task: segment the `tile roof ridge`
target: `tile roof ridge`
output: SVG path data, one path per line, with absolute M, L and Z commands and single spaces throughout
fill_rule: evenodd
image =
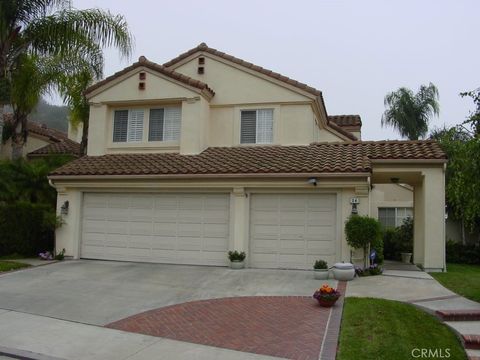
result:
M 85 94 L 88 94 L 115 79 L 139 67 L 143 66 L 172 78 L 188 85 L 210 92 L 212 96 L 216 93 L 207 84 L 199 80 L 195 79 L 171 69 L 168 68 L 161 64 L 152 61 L 147 59 L 144 55 L 141 55 L 137 61 L 126 67 L 103 79 L 92 85 L 85 90 Z
M 269 69 L 264 68 L 260 66 L 236 57 L 208 46 L 205 42 L 203 42 L 191 49 L 162 64 L 167 68 L 179 62 L 193 54 L 200 51 L 203 51 L 230 61 L 268 76 L 291 85 L 316 96 L 321 96 L 322 92 L 319 90 L 306 84 L 288 77 Z

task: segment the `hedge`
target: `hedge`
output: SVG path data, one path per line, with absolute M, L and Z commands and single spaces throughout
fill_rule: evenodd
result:
M 25 202 L 19 202 L 17 203 L 0 205 L 0 256 L 16 253 L 26 256 L 34 256 L 42 251 L 54 249 L 54 222 L 55 216 L 50 206 L 46 205 L 33 204 Z

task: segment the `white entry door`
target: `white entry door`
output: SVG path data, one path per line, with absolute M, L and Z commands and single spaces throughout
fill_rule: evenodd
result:
M 229 194 L 183 194 L 99 193 L 84 193 L 83 209 L 81 253 L 82 258 L 148 262 L 205 265 L 226 265 L 229 236 Z
M 336 194 L 252 194 L 250 202 L 250 266 L 260 268 L 312 269 L 315 259 L 325 260 L 332 265 L 336 258 L 336 228 L 337 224 L 336 205 Z

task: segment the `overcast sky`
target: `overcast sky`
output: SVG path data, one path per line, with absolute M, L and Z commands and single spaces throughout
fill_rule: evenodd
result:
M 142 55 L 155 62 L 162 63 L 203 42 L 212 47 L 303 82 L 322 91 L 329 114 L 360 114 L 363 122 L 362 139 L 395 139 L 400 137 L 391 129 L 381 127 L 380 120 L 384 110 L 383 99 L 387 92 L 406 86 L 416 91 L 421 84 L 435 83 L 440 93 L 440 117 L 432 120 L 431 127 L 461 123 L 473 107 L 471 100 L 458 97 L 460 92 L 480 87 L 478 68 L 480 56 L 478 32 L 478 16 L 480 12 L 480 0 L 405 0 L 395 1 L 379 0 L 255 1 L 221 1 L 199 0 L 167 1 L 143 0 L 128 1 L 108 0 L 73 0 L 76 8 L 99 7 L 125 16 L 135 39 L 135 49 L 131 61 L 121 61 L 113 50 L 106 51 L 106 76 L 121 69 Z

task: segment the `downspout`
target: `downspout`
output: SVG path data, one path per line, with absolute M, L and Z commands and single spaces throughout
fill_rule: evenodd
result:
M 443 272 L 447 272 L 446 263 L 446 228 L 445 209 L 445 199 L 444 201 L 443 221 Z M 443 168 L 443 178 L 442 178 L 444 193 L 444 200 L 445 198 L 445 179 L 446 167 L 446 163 L 444 163 Z

